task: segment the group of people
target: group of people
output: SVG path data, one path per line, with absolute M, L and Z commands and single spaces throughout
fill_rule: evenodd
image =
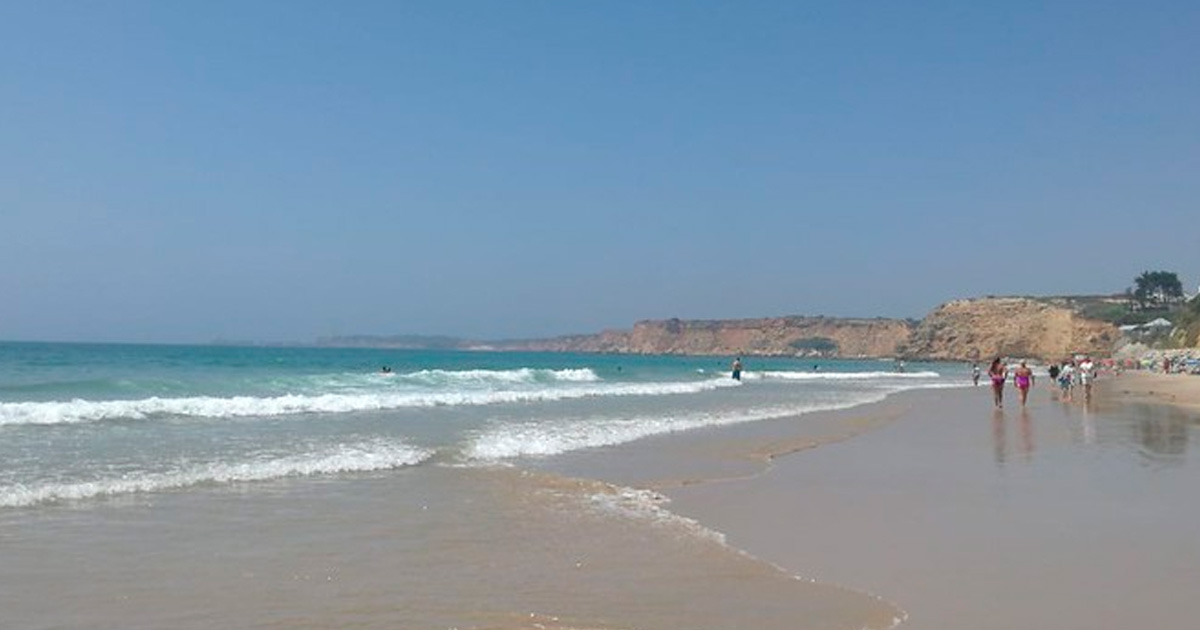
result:
M 1094 362 L 1087 356 L 1079 360 L 1071 359 L 1051 365 L 1048 371 L 1051 380 L 1061 389 L 1063 401 L 1071 401 L 1076 388 L 1082 389 L 1086 401 L 1090 402 L 1096 368 Z M 1001 357 L 995 357 L 986 373 L 992 385 L 994 406 L 998 409 L 1003 407 L 1004 389 L 1011 373 L 1007 365 Z M 1029 392 L 1033 386 L 1036 378 L 1033 371 L 1023 359 L 1016 368 L 1011 371 L 1012 380 L 1019 394 L 1021 406 L 1026 406 Z M 978 363 L 972 365 L 972 379 L 977 386 L 981 375 Z
M 992 386 L 994 406 L 998 409 L 1003 407 L 1004 388 L 1009 375 L 1008 367 L 1001 357 L 996 357 L 991 364 L 987 373 Z M 1013 381 L 1019 393 L 1021 406 L 1026 406 L 1029 391 L 1034 383 L 1036 377 L 1025 361 L 1021 361 L 1018 367 L 1012 371 Z M 973 367 L 973 379 L 978 384 L 978 365 Z
M 1072 359 L 1065 360 L 1060 364 L 1054 364 L 1050 366 L 1049 373 L 1060 389 L 1062 400 L 1071 402 L 1077 390 L 1082 390 L 1086 402 L 1090 402 L 1092 393 L 1092 385 L 1096 376 L 1096 365 L 1089 356 L 1078 360 Z

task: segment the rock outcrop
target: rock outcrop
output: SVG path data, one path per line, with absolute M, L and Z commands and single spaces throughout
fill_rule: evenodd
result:
M 894 319 L 855 319 L 799 316 L 793 317 L 727 320 L 657 320 L 637 322 L 629 331 L 612 330 L 595 335 L 585 335 L 509 343 L 504 348 L 525 350 L 649 354 L 795 356 L 894 357 L 898 349 L 910 338 L 913 326 L 909 321 Z
M 322 345 L 512 351 L 579 352 L 646 354 L 782 356 L 814 356 L 852 358 L 876 358 L 895 357 L 942 360 L 986 360 L 996 355 L 1054 360 L 1076 353 L 1110 356 L 1121 337 L 1115 325 L 1081 315 L 1081 306 L 1097 300 L 1078 298 L 982 298 L 951 301 L 938 307 L 918 324 L 909 320 L 879 318 L 869 319 L 795 316 L 725 320 L 650 320 L 637 322 L 631 329 L 545 339 L 487 342 L 434 337 L 353 337 L 322 340 Z
M 1024 357 L 1055 360 L 1080 352 L 1105 357 L 1111 353 L 1120 335 L 1118 329 L 1112 324 L 1083 317 L 1071 309 L 1028 298 L 983 298 L 949 302 L 939 307 L 923 319 L 902 351 L 905 356 L 949 360 L 985 360 L 995 356 Z

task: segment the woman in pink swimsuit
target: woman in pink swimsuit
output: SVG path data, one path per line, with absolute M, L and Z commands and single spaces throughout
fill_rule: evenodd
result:
M 1027 366 L 1025 361 L 1021 361 L 1019 366 L 1014 372 L 1014 383 L 1019 392 L 1020 396 L 1021 405 L 1025 406 L 1030 388 L 1032 387 L 1034 379 L 1033 371 Z
M 996 357 L 987 371 L 991 380 L 994 398 L 994 404 L 996 408 L 1002 408 L 1003 404 L 1003 392 L 1005 383 L 1007 376 L 1007 369 L 1000 357 Z

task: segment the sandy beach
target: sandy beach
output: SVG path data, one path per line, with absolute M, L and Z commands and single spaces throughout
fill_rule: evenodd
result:
M 1200 582 L 1200 541 L 1194 534 L 1200 508 L 1194 500 L 1199 461 L 1194 446 L 1200 415 L 1169 406 L 1119 402 L 1119 397 L 1145 398 L 1141 392 L 1165 392 L 1171 402 L 1194 401 L 1200 379 L 1135 376 L 1112 380 L 1097 394 L 1106 398 L 1093 410 L 1052 400 L 1045 388 L 1036 391 L 1029 409 L 992 412 L 986 392 L 972 390 L 904 395 L 902 414 L 882 429 L 779 460 L 759 477 L 716 484 L 695 484 L 669 491 L 674 509 L 726 533 L 731 544 L 813 578 L 871 592 L 899 604 L 909 615 L 902 627 L 925 630 L 1036 628 L 1124 629 L 1134 627 L 1190 627 L 1196 624 L 1195 588 Z
M 1060 402 L 1041 381 L 1021 410 L 1010 388 L 1007 409 L 993 411 L 989 387 L 953 386 L 897 393 L 881 402 L 832 411 L 684 431 L 527 461 L 522 467 L 431 466 L 333 479 L 289 479 L 234 488 L 132 495 L 91 505 L 0 514 L 0 608 L 13 628 L 277 628 L 672 629 L 676 628 L 996 630 L 1018 628 L 1111 630 L 1193 627 L 1198 613 L 1193 594 L 1200 583 L 1200 506 L 1197 496 L 1200 377 L 1129 374 L 1100 380 L 1092 405 Z M 753 387 L 737 391 L 753 400 Z
M 1165 374 L 1142 371 L 1125 372 L 1118 378 L 1102 381 L 1103 391 L 1107 392 L 1113 397 L 1128 401 L 1136 401 L 1150 403 L 1162 403 L 1180 406 L 1195 411 L 1200 411 L 1200 377 L 1184 374 Z
M 822 415 L 823 429 L 810 422 L 767 424 L 737 430 L 738 437 L 688 436 L 670 444 L 653 440 L 630 449 L 623 462 L 575 461 L 574 471 L 624 477 L 621 482 L 652 484 L 671 498 L 670 510 L 724 533 L 729 544 L 802 577 L 874 595 L 904 610 L 903 629 L 934 630 L 1037 628 L 1124 629 L 1135 627 L 1190 627 L 1196 624 L 1195 586 L 1200 583 L 1200 541 L 1194 533 L 1200 507 L 1194 500 L 1200 458 L 1195 447 L 1200 417 L 1192 408 L 1160 403 L 1194 401 L 1200 378 L 1127 375 L 1102 381 L 1092 407 L 1059 402 L 1044 385 L 1034 389 L 1028 408 L 993 411 L 987 388 L 908 392 L 881 404 Z M 665 449 L 691 462 L 692 475 L 647 477 L 642 462 L 661 458 Z M 699 473 L 705 462 L 723 462 L 728 475 L 718 480 Z M 795 437 L 796 426 L 804 426 L 821 440 Z M 747 468 L 735 475 L 733 461 Z

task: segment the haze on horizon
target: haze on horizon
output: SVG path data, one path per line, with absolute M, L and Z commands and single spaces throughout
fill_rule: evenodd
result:
M 1175 270 L 1190 292 L 1200 281 L 1200 176 L 1200 5 L 1190 2 L 835 3 L 137 2 L 27 2 L 0 4 L 0 340 L 203 342 L 215 339 L 303 341 L 334 334 L 441 334 L 480 339 L 539 337 L 625 327 L 645 318 L 729 318 L 798 315 L 920 317 L 947 299 L 987 295 L 1121 292 L 1142 270 Z

